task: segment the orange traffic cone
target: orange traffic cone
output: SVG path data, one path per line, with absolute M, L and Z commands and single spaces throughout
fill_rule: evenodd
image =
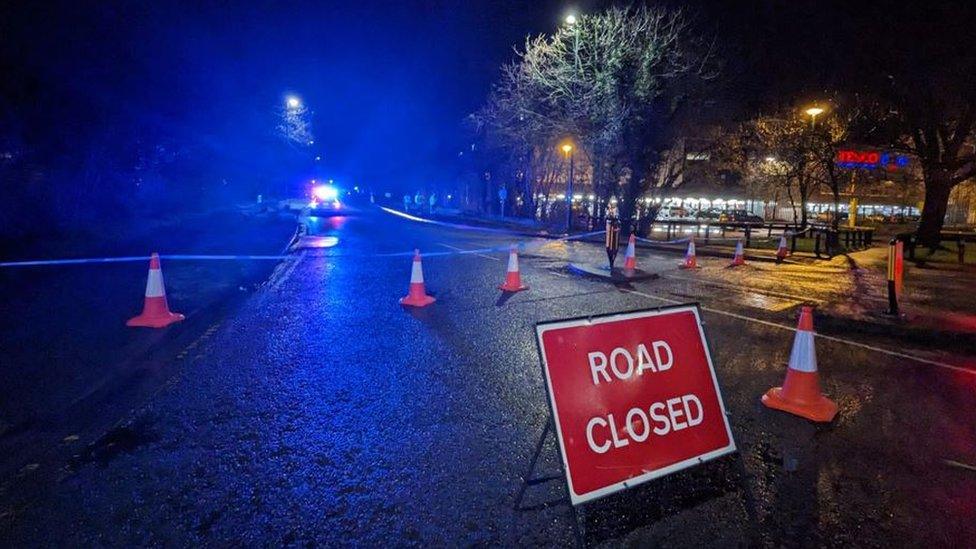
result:
M 128 320 L 125 325 L 133 327 L 141 327 L 162 328 L 176 322 L 184 320 L 184 315 L 171 312 L 168 307 L 163 278 L 161 271 L 158 253 L 153 252 L 151 256 L 149 271 L 145 293 L 143 313 Z
M 422 268 L 422 264 L 419 249 L 415 249 L 415 254 L 413 258 L 411 276 L 408 295 L 399 300 L 400 304 L 409 306 L 420 307 L 424 307 L 434 302 L 435 298 L 426 294 Z
M 688 269 L 694 269 L 698 268 L 696 257 L 695 248 L 694 238 L 692 237 L 689 241 L 689 243 L 684 261 L 680 266 L 681 268 Z
M 802 308 L 789 361 L 787 373 L 783 386 L 770 389 L 762 398 L 763 404 L 771 408 L 791 413 L 816 422 L 829 422 L 834 418 L 838 409 L 836 404 L 821 393 L 816 357 L 813 327 L 812 308 L 807 305 Z
M 730 265 L 731 267 L 745 265 L 743 245 L 741 240 L 738 240 L 736 246 L 733 259 Z
M 505 282 L 498 287 L 505 292 L 516 292 L 530 289 L 528 287 L 521 284 L 518 260 L 517 246 L 513 244 L 510 248 L 510 251 Z
M 636 244 L 636 238 L 634 234 L 630 234 L 628 243 L 625 254 L 624 270 L 631 273 L 637 269 L 635 252 Z
M 776 254 L 777 261 L 780 261 L 786 258 L 789 254 L 786 238 L 784 233 L 781 237 Z

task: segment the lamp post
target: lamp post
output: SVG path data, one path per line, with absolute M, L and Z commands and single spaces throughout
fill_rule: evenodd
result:
M 560 147 L 569 163 L 569 174 L 567 184 L 567 191 L 566 195 L 567 207 L 566 220 L 567 234 L 571 233 L 572 207 L 573 190 L 574 168 L 574 149 L 572 145 L 567 143 Z

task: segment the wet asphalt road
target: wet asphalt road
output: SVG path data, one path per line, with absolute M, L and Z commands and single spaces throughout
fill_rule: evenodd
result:
M 270 261 L 162 260 L 170 307 L 188 318 L 166 331 L 127 328 L 124 321 L 142 311 L 148 260 L 119 263 L 0 268 L 0 327 L 3 349 L 0 359 L 0 477 L 36 462 L 51 445 L 67 436 L 93 436 L 107 429 L 177 372 L 174 355 L 206 333 L 213 320 L 229 313 L 239 300 L 268 276 L 276 264 Z M 176 221 L 145 223 L 143 227 L 95 238 L 84 236 L 25 250 L 4 260 L 93 258 L 147 255 L 154 250 L 164 254 L 279 254 L 295 230 L 294 216 L 247 214 L 230 209 L 203 214 L 187 215 Z
M 214 321 L 206 338 L 191 343 L 172 378 L 143 406 L 124 415 L 124 424 L 97 438 L 61 443 L 64 461 L 50 460 L 5 479 L 0 497 L 0 540 L 19 545 L 245 544 L 416 545 L 572 545 L 572 518 L 566 505 L 540 506 L 565 494 L 560 481 L 530 488 L 527 511 L 513 511 L 513 501 L 548 412 L 533 330 L 536 321 L 700 301 L 721 386 L 746 474 L 741 474 L 735 457 L 720 459 L 587 506 L 582 514 L 588 543 L 682 546 L 966 545 L 976 536 L 976 473 L 942 461 L 976 462 L 976 374 L 918 363 L 844 342 L 891 346 L 892 341 L 845 329 L 843 323 L 819 316 L 840 340 L 817 340 L 825 391 L 841 406 L 837 420 L 822 427 L 760 406 L 759 395 L 782 381 L 793 333 L 797 306 L 807 300 L 826 308 L 845 299 L 856 282 L 841 265 L 812 270 L 788 265 L 779 273 L 764 264 L 736 274 L 720 271 L 728 260 L 700 258 L 701 272 L 679 272 L 677 255 L 640 251 L 641 267 L 662 273 L 662 278 L 621 288 L 567 273 L 567 258 L 600 261 L 604 252 L 592 244 L 538 241 L 521 258 L 523 280 L 532 289 L 504 299 L 497 287 L 504 277 L 505 253 L 461 254 L 457 251 L 507 246 L 510 237 L 420 224 L 373 211 L 356 217 L 323 219 L 310 224 L 311 233 L 337 239 L 309 241 L 322 247 L 301 249 L 236 310 Z M 406 293 L 413 247 L 428 253 L 423 266 L 428 289 L 439 301 L 424 310 L 403 310 L 396 300 Z M 951 364 L 972 363 L 963 352 L 899 347 L 902 351 Z M 556 472 L 556 447 L 549 439 L 539 472 Z M 775 276 L 797 279 L 784 288 L 767 284 Z M 755 521 L 746 508 L 750 498 L 756 502 Z

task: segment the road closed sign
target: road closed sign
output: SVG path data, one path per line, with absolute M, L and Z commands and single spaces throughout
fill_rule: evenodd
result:
M 735 446 L 696 305 L 540 323 L 536 328 L 548 393 L 571 499 L 574 505 L 598 498 L 735 451 Z

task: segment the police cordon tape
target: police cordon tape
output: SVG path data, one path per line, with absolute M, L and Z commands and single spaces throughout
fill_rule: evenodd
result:
M 57 259 L 10 261 L 0 262 L 0 268 L 96 264 L 104 264 L 147 261 L 151 259 L 150 255 L 143 256 L 122 256 L 114 257 Z M 223 261 L 244 260 L 296 260 L 296 255 L 245 255 L 223 254 L 158 254 L 159 259 L 172 260 L 196 261 L 219 260 Z M 550 242 L 576 240 L 598 235 L 604 231 L 593 232 L 550 239 L 538 239 L 531 243 L 527 242 L 521 242 L 517 243 L 520 250 L 536 249 Z M 426 253 L 425 257 L 480 254 L 496 252 L 507 252 L 512 244 L 507 244 L 501 246 L 471 250 L 466 250 Z M 368 254 L 362 257 L 398 257 L 413 256 L 413 251 Z
M 150 260 L 152 256 L 129 256 L 94 258 L 60 259 L 12 261 L 0 262 L 0 267 L 17 267 L 98 264 L 133 262 Z M 157 256 L 161 259 L 174 260 L 282 260 L 291 259 L 295 256 L 285 255 L 203 255 L 181 254 L 164 254 Z

